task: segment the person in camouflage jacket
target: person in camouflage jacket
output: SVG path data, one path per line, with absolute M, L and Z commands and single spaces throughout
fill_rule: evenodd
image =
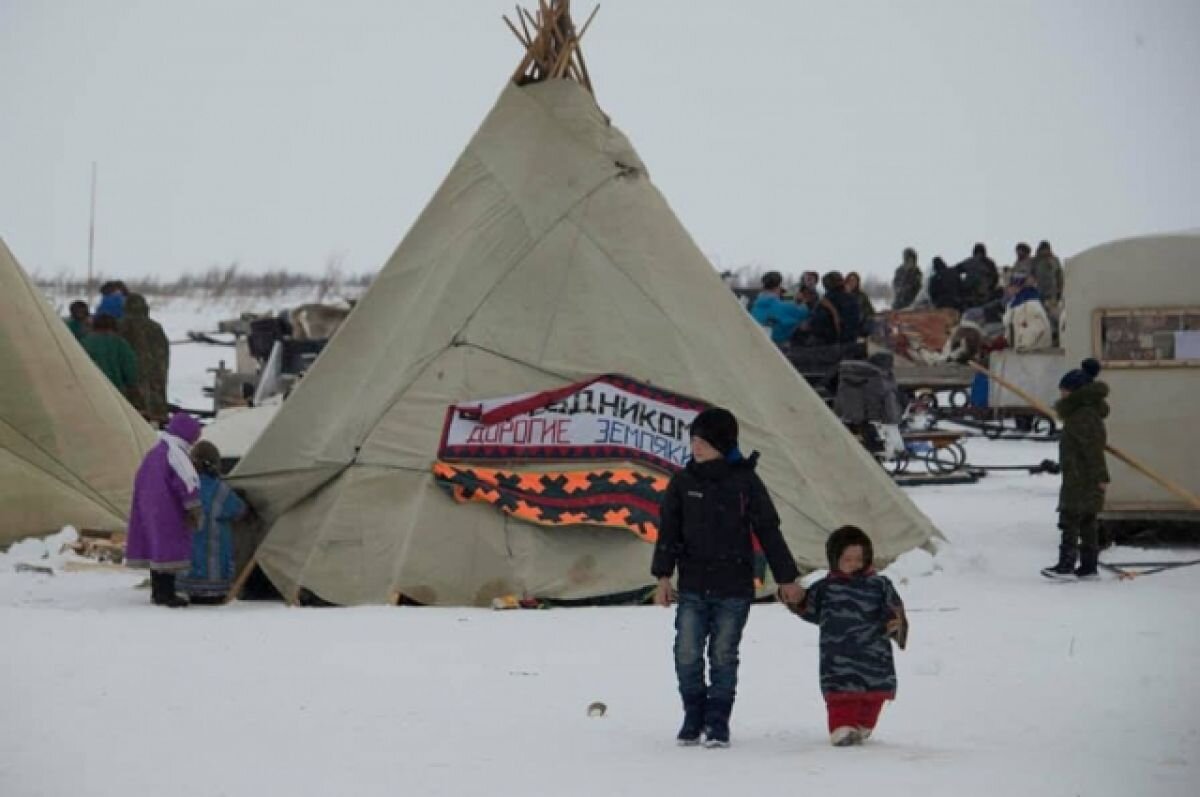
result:
M 1061 537 L 1058 563 L 1041 571 L 1048 577 L 1096 577 L 1099 544 L 1097 516 L 1103 507 L 1105 491 L 1110 480 L 1105 458 L 1107 438 L 1105 420 L 1109 413 L 1108 385 L 1095 379 L 1101 371 L 1100 363 L 1090 358 L 1081 362 L 1081 368 L 1068 372 L 1060 381 L 1062 396 L 1054 408 L 1062 423 L 1059 450 L 1062 479 L 1058 508 Z M 1077 555 L 1080 567 L 1075 567 Z
M 994 299 L 999 291 L 999 273 L 993 260 L 988 256 L 986 247 L 982 242 L 974 245 L 972 257 L 956 265 L 955 269 L 961 278 L 961 296 L 964 308 L 981 307 Z
M 149 318 L 147 302 L 142 295 L 134 293 L 127 296 L 124 307 L 124 315 L 118 326 L 119 333 L 132 347 L 137 357 L 137 388 L 131 395 L 135 406 L 147 420 L 156 425 L 164 424 L 169 416 L 167 385 L 171 345 L 161 325 Z
M 1063 287 L 1063 269 L 1059 260 L 1053 251 L 1048 241 L 1043 241 L 1038 244 L 1036 255 L 1031 262 L 1033 278 L 1048 310 L 1052 315 L 1056 315 L 1062 297 Z
M 787 607 L 802 619 L 820 626 L 820 686 L 826 701 L 831 742 L 836 746 L 859 744 L 869 738 L 876 725 L 884 702 L 895 698 L 897 682 L 891 647 L 893 639 L 903 649 L 907 644 L 908 624 L 903 603 L 890 580 L 872 570 L 873 546 L 867 534 L 855 526 L 843 526 L 832 533 L 825 544 L 830 573 L 807 589 L 800 603 Z

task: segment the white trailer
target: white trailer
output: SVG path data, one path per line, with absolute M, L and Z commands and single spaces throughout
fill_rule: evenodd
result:
M 1096 357 L 1104 366 L 1100 378 L 1111 387 L 1108 441 L 1193 493 L 1200 494 L 1200 230 L 1196 231 L 1116 241 L 1095 247 L 1070 258 L 1065 265 L 1065 326 L 1063 337 L 1068 367 L 1076 367 L 1086 357 Z M 1124 521 L 1176 523 L 1200 523 L 1200 513 L 1150 479 L 1109 456 L 1108 462 L 1112 480 L 1101 519 L 1110 525 Z

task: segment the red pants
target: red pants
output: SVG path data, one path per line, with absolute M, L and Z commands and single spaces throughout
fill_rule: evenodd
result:
M 891 695 L 880 693 L 839 693 L 825 695 L 827 706 L 829 732 L 841 727 L 858 727 L 873 730 L 876 725 L 885 701 L 891 699 Z

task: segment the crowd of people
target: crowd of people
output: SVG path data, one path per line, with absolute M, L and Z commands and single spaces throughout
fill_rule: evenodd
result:
M 100 287 L 101 296 L 93 314 L 86 301 L 76 300 L 70 304 L 66 324 L 92 360 L 113 385 L 148 422 L 157 427 L 162 426 L 168 419 L 167 381 L 170 362 L 170 344 L 162 326 L 150 317 L 148 303 L 143 295 L 129 292 L 124 282 L 111 280 Z
M 172 416 L 167 396 L 171 344 L 161 325 L 149 317 L 149 305 L 143 295 L 131 292 L 121 280 L 103 283 L 94 313 L 83 299 L 70 303 L 66 326 L 99 369 L 140 414 L 160 431 L 158 443 L 146 454 L 135 477 L 125 564 L 150 569 L 152 603 L 173 608 L 224 599 L 233 581 L 234 555 L 231 522 L 250 511 L 242 498 L 220 479 L 221 454 L 211 442 L 200 440 L 201 423 L 183 411 Z
M 982 242 L 974 246 L 971 256 L 950 267 L 941 256 L 933 258 L 928 276 L 921 268 L 917 251 L 906 247 L 892 281 L 892 310 L 952 309 L 960 314 L 963 324 L 980 330 L 990 324 L 1002 325 L 1007 345 L 1020 351 L 1048 348 L 1057 344 L 1064 283 L 1064 270 L 1049 241 L 1041 241 L 1035 249 L 1023 242 L 1016 245 L 1012 264 L 999 269 Z M 750 306 L 751 314 L 781 348 L 846 344 L 870 336 L 878 326 L 878 314 L 870 297 L 864 292 L 860 274 L 831 271 L 823 275 L 807 270 L 789 295 L 779 271 L 764 273 L 760 292 Z
M 1042 240 L 1035 250 L 1023 241 L 1015 245 L 1012 265 L 999 269 L 982 242 L 976 244 L 970 257 L 950 268 L 940 256 L 933 259 L 928 280 L 923 277 L 914 249 L 905 250 L 902 264 L 896 269 L 893 280 L 893 309 L 951 309 L 961 313 L 964 323 L 980 329 L 990 322 L 1002 324 L 1006 344 L 1018 351 L 1032 351 L 1056 346 L 1063 309 L 1064 270 L 1049 241 Z
M 805 271 L 791 298 L 785 292 L 782 275 L 776 270 L 762 276 L 762 288 L 749 310 L 757 322 L 769 330 L 772 341 L 781 347 L 834 345 L 853 342 L 870 334 L 875 322 L 876 310 L 871 300 L 862 289 L 862 278 L 855 271 L 843 276 L 841 272 L 831 271 L 822 276 L 813 271 Z

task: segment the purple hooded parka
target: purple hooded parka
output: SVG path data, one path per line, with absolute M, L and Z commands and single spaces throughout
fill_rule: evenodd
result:
M 157 571 L 172 571 L 187 570 L 191 565 L 192 531 L 187 519 L 187 510 L 200 504 L 199 489 L 190 490 L 170 466 L 167 440 L 160 440 L 145 456 L 135 477 L 128 536 L 126 543 L 126 565 L 132 567 L 147 567 Z M 166 431 L 191 445 L 199 439 L 202 428 L 196 419 L 184 413 L 178 413 L 171 418 Z

